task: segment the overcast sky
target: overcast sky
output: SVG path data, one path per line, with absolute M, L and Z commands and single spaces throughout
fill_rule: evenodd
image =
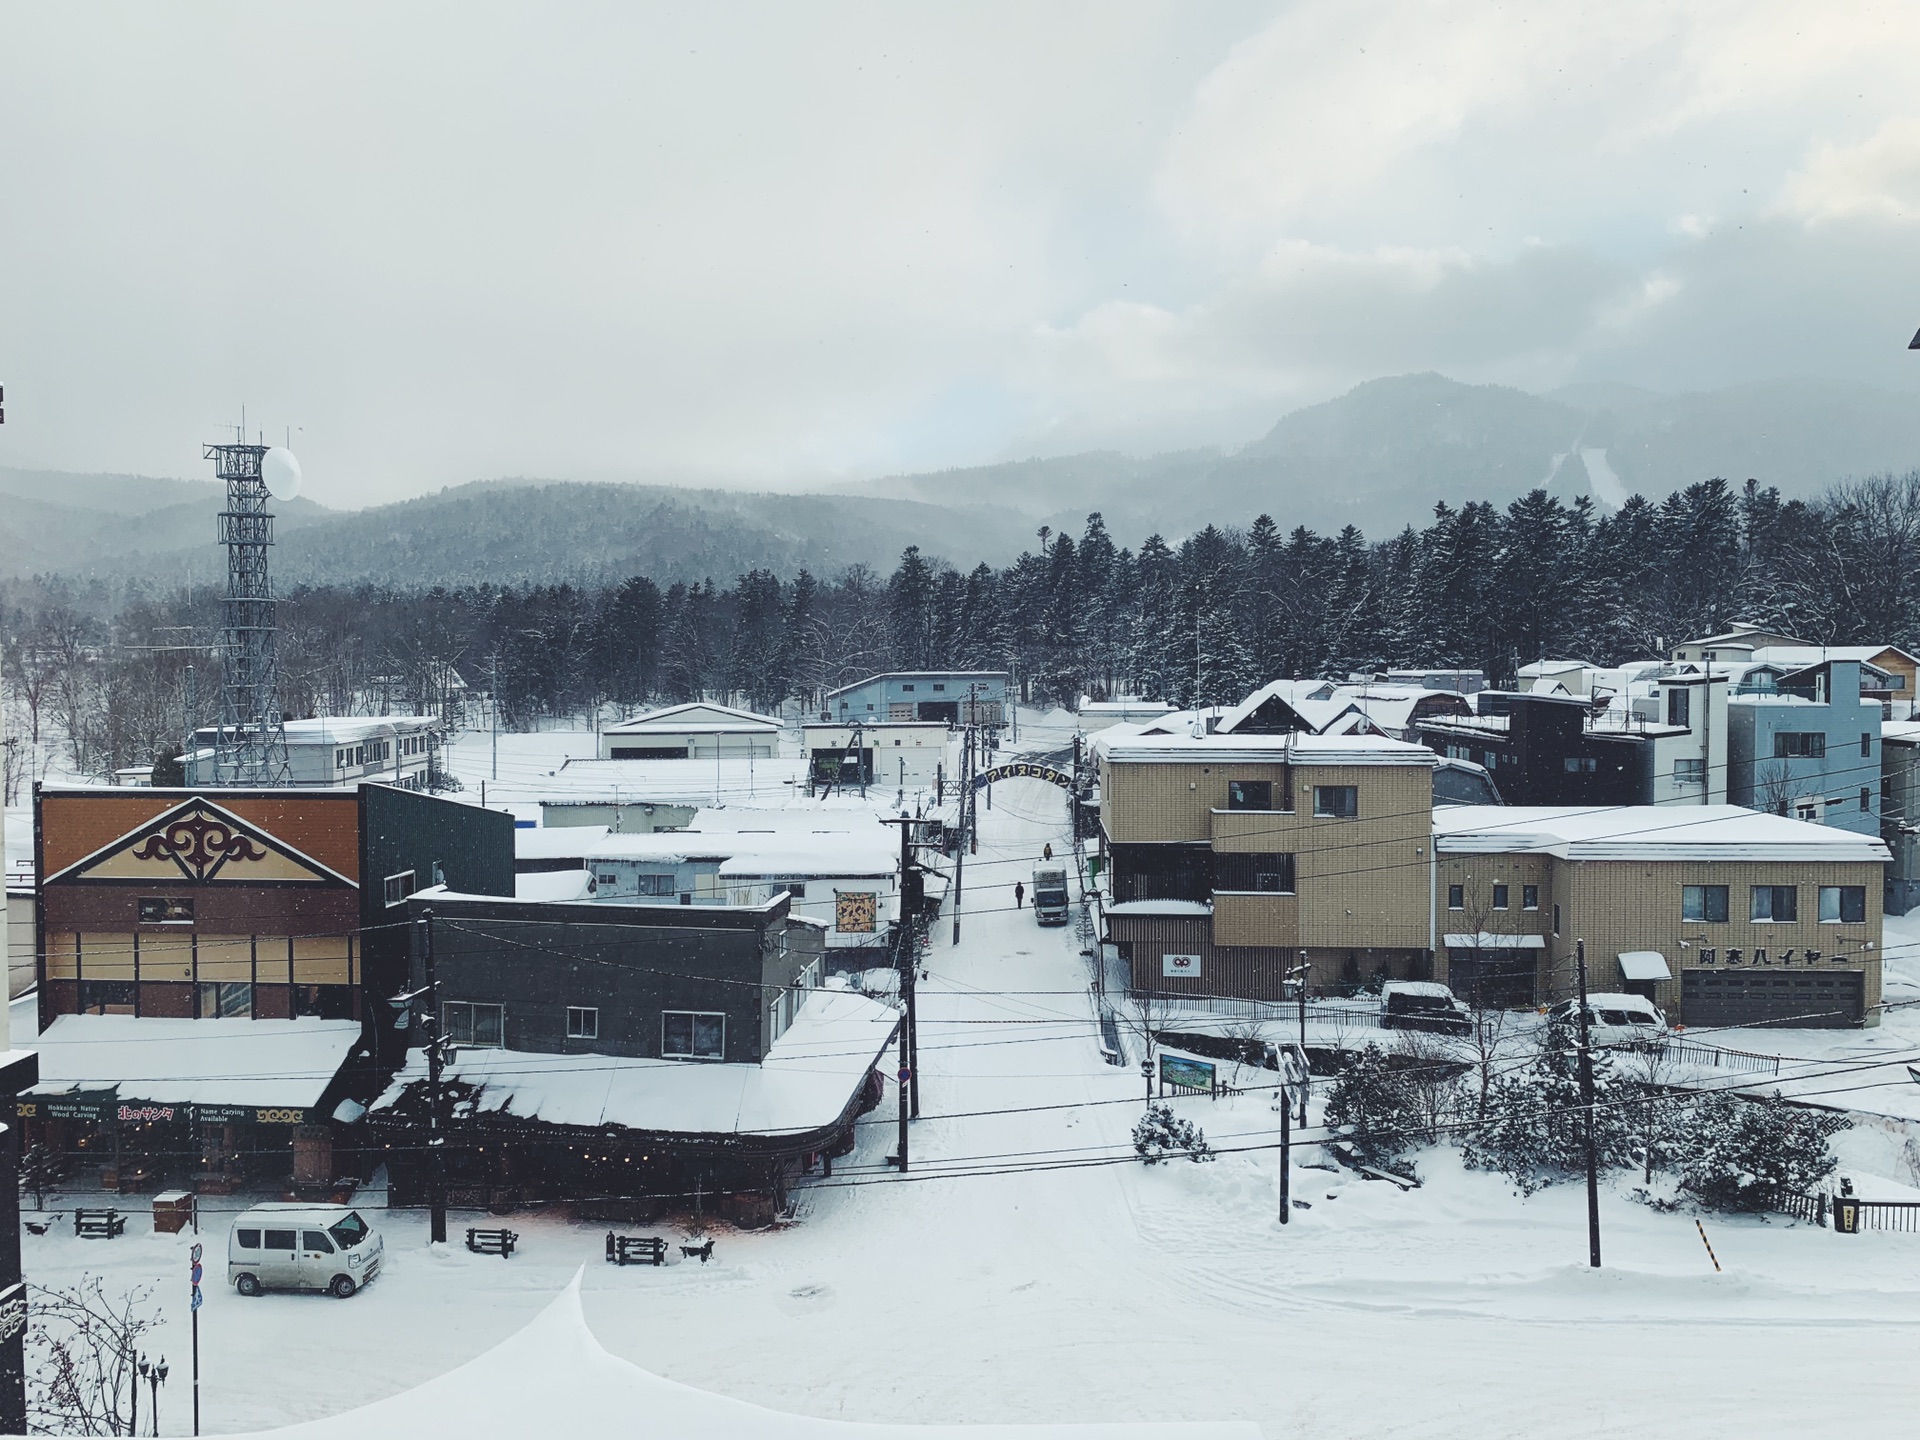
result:
M 277 441 L 290 424 L 316 500 L 358 506 L 503 474 L 789 485 L 1107 446 L 1141 451 L 1251 440 L 1283 412 L 1379 375 L 1425 370 L 1543 390 L 1577 379 L 1686 390 L 1791 374 L 1912 387 L 1920 362 L 1902 347 L 1920 320 L 1920 5 L 1758 0 L 1566 5 L 1343 0 L 1267 3 L 600 5 L 51 5 L 7 2 L 0 17 L 0 464 L 199 476 L 199 446 L 246 410 Z

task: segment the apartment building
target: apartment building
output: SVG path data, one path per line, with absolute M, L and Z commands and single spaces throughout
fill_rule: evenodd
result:
M 1094 743 L 1102 794 L 1100 845 L 1106 875 L 1105 937 L 1129 963 L 1137 992 L 1279 998 L 1304 950 L 1317 987 L 1381 973 L 1400 978 L 1426 974 L 1433 942 L 1429 900 L 1435 755 L 1424 747 L 1378 736 L 1176 735 L 1097 737 Z

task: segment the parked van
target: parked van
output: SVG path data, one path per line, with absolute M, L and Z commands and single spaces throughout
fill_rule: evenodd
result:
M 359 1212 L 345 1205 L 271 1203 L 254 1206 L 237 1217 L 230 1232 L 228 1280 L 242 1296 L 257 1296 L 267 1289 L 324 1291 L 345 1299 L 377 1276 L 383 1255 L 383 1240 Z
M 1668 1032 L 1665 1017 L 1658 1007 L 1644 997 L 1629 994 L 1593 993 L 1588 996 L 1589 1041 L 1596 1046 L 1619 1046 L 1658 1040 Z M 1578 1024 L 1578 1000 L 1568 1000 L 1553 1008 L 1551 1018 L 1575 1028 Z
M 1379 1023 L 1383 1029 L 1404 1029 L 1440 1033 L 1463 1034 L 1470 1030 L 1471 1013 L 1467 1005 L 1455 997 L 1447 985 L 1428 981 L 1391 981 L 1383 985 Z

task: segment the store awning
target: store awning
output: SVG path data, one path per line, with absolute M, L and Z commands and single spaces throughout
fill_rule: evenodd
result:
M 1664 981 L 1672 979 L 1671 972 L 1663 954 L 1653 951 L 1619 952 L 1618 959 L 1623 978 L 1628 981 Z
M 1545 950 L 1545 938 L 1536 934 L 1497 934 L 1489 932 L 1475 934 L 1461 933 L 1444 935 L 1444 944 L 1450 950 L 1463 950 L 1518 949 Z

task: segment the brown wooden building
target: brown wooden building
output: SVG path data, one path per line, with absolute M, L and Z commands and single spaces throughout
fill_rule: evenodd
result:
M 35 788 L 35 956 L 42 1032 L 64 1016 L 116 1016 L 155 1021 L 358 1022 L 363 1040 L 353 1051 L 366 1075 L 341 1089 L 371 1094 L 404 1056 L 404 1037 L 384 1023 L 385 999 L 405 986 L 409 944 L 406 898 L 415 890 L 443 881 L 475 894 L 513 894 L 513 819 L 503 814 L 386 785 L 366 784 L 356 790 Z M 113 1090 L 108 1116 L 173 1104 L 179 1096 L 139 1093 L 143 1078 L 131 1057 L 117 1076 L 106 1049 L 84 1078 L 91 1091 Z M 254 1108 L 264 1113 L 308 1105 L 306 1099 L 277 1106 L 269 1097 Z M 287 1145 L 286 1125 L 260 1132 Z M 62 1108 L 62 1098 L 49 1095 L 48 1115 Z

